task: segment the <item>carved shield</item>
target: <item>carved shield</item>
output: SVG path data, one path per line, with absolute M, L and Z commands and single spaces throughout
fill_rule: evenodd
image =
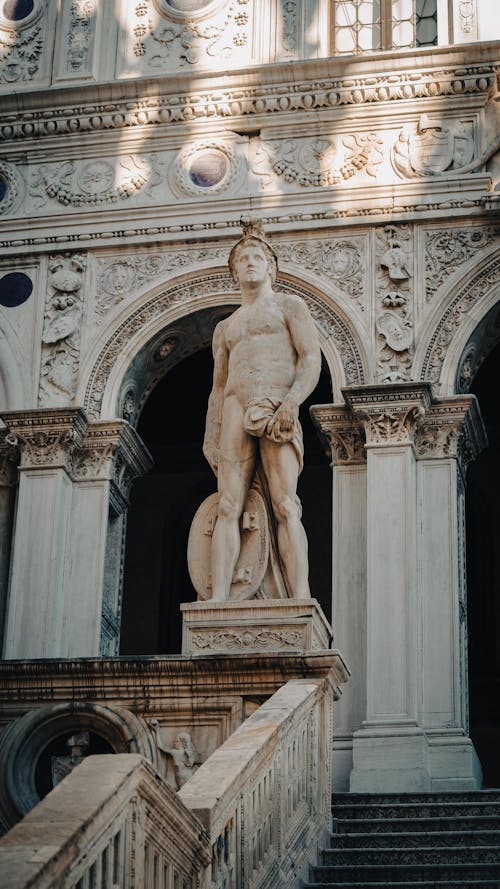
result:
M 453 133 L 449 130 L 430 129 L 412 135 L 409 141 L 409 154 L 411 165 L 416 172 L 424 174 L 429 172 L 436 173 L 442 173 L 452 164 L 454 144 Z
M 396 352 L 402 352 L 411 347 L 413 335 L 411 328 L 403 324 L 398 316 L 389 312 L 380 315 L 376 322 L 377 331 L 385 337 L 387 343 L 391 349 Z
M 262 497 L 253 487 L 248 494 L 240 521 L 241 549 L 234 573 L 230 594 L 230 600 L 239 600 L 251 598 L 256 593 L 263 581 L 268 562 L 269 550 L 269 533 L 265 505 Z M 211 494 L 199 507 L 194 517 L 190 530 L 187 553 L 189 574 L 199 598 L 203 600 L 210 599 L 212 595 L 211 580 L 211 548 L 212 536 L 217 517 L 219 494 Z

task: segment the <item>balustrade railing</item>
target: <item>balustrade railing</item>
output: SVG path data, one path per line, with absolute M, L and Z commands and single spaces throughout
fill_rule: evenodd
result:
M 333 686 L 329 679 L 291 680 L 258 709 L 204 763 L 176 794 L 141 756 L 134 754 L 89 756 L 0 841 L 0 868 L 2 889 L 116 889 L 263 889 L 292 889 L 317 858 L 317 851 L 330 827 Z

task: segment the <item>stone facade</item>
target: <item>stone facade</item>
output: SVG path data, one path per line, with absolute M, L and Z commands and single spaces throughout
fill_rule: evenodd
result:
M 0 20 L 2 107 L 0 115 L 0 412 L 5 427 L 0 452 L 0 611 L 5 659 L 113 657 L 119 653 L 127 512 L 134 481 L 148 473 L 152 457 L 136 428 L 154 388 L 178 365 L 210 344 L 214 327 L 239 301 L 226 261 L 244 213 L 259 213 L 279 260 L 279 289 L 304 299 L 316 324 L 333 398 L 312 412 L 332 465 L 332 542 L 323 553 L 325 571 L 333 565 L 331 604 L 335 638 L 353 672 L 336 717 L 334 786 L 354 790 L 470 789 L 480 782 L 477 758 L 468 731 L 466 601 L 463 506 L 467 466 L 486 444 L 480 411 L 470 389 L 480 367 L 500 341 L 498 191 L 500 180 L 498 115 L 499 25 L 485 1 L 437 3 L 437 44 L 343 56 L 335 47 L 334 6 L 324 0 L 212 0 L 206 3 L 159 0 L 112 4 L 67 0 L 58 5 L 35 1 L 3 5 Z M 15 714 L 7 703 L 0 719 L 5 727 Z M 170 750 L 175 738 L 167 733 L 161 743 Z

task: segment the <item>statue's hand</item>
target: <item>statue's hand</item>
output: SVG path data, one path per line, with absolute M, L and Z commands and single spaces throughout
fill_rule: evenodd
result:
M 297 403 L 291 400 L 284 400 L 269 421 L 267 427 L 267 434 L 276 441 L 285 443 L 292 440 L 294 433 L 295 424 L 298 417 L 299 408 Z

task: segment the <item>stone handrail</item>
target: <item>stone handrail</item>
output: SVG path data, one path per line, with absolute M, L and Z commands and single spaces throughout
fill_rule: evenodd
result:
M 308 878 L 309 864 L 317 861 L 318 846 L 323 845 L 331 826 L 332 746 L 332 715 L 334 691 L 328 680 L 300 680 L 289 681 L 245 721 L 212 755 L 180 790 L 178 796 L 209 831 L 212 847 L 212 869 L 210 889 L 268 889 L 298 886 L 300 878 Z
M 179 886 L 191 889 L 258 889 L 298 885 L 299 878 L 307 877 L 308 865 L 317 859 L 317 846 L 323 842 L 330 827 L 332 708 L 335 688 L 328 679 L 290 680 L 255 712 L 206 761 L 176 795 L 146 760 L 137 754 L 89 756 L 0 841 L 0 868 L 3 889 L 87 889 L 97 886 L 107 889 L 156 889 Z

